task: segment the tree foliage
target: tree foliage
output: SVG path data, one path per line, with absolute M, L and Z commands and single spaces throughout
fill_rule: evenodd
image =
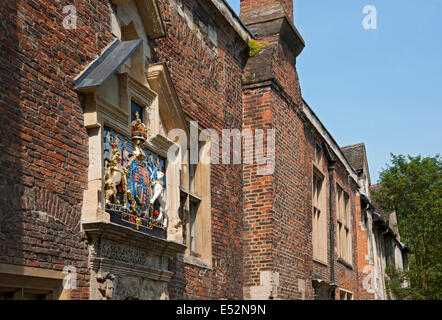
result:
M 441 231 L 442 221 L 442 165 L 440 155 L 434 157 L 410 156 L 396 155 L 392 154 L 391 164 L 381 172 L 380 177 L 381 187 L 378 192 L 372 192 L 375 198 L 386 212 L 396 212 L 398 217 L 398 226 L 400 231 L 401 239 L 411 250 L 411 255 L 409 259 L 409 270 L 401 273 L 397 270 L 387 269 L 389 289 L 399 298 L 420 299 L 441 299 L 442 251 Z M 404 289 L 399 285 L 404 279 L 408 279 L 409 287 Z

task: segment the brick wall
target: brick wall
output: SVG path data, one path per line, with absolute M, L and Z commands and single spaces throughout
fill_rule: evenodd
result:
M 334 173 L 334 179 L 343 189 L 347 193 L 349 197 L 351 208 L 351 218 L 352 246 L 352 264 L 351 268 L 338 261 L 338 256 L 335 254 L 335 271 L 336 283 L 341 288 L 353 292 L 355 299 L 359 299 L 359 290 L 357 273 L 358 267 L 356 224 L 356 216 L 358 213 L 356 210 L 356 191 L 352 186 L 347 171 L 341 163 L 338 163 Z M 337 221 L 336 212 L 335 214 L 335 226 Z M 334 239 L 338 239 L 336 235 Z
M 310 299 L 314 296 L 311 287 L 312 257 L 312 243 L 311 239 L 312 225 L 311 213 L 312 189 L 312 169 L 313 149 L 306 139 L 304 131 L 304 120 L 300 112 L 302 102 L 300 85 L 295 65 L 296 58 L 284 43 L 280 43 L 274 50 L 273 68 L 276 80 L 280 88 L 274 91 L 275 102 L 273 106 L 274 124 L 277 133 L 276 146 L 276 160 L 274 205 L 275 209 L 275 261 L 280 278 L 279 298 L 288 299 L 301 299 L 302 295 L 301 288 L 297 288 L 299 279 L 306 282 L 305 291 L 305 298 Z
M 87 135 L 83 123 L 83 113 L 78 96 L 73 90 L 73 80 L 91 61 L 97 57 L 111 40 L 109 21 L 109 7 L 107 1 L 83 1 L 77 3 L 78 25 L 77 30 L 65 30 L 61 24 L 64 18 L 63 7 L 72 4 L 72 1 L 44 1 L 36 0 L 18 1 L 4 0 L 0 6 L 0 13 L 2 17 L 0 32 L 0 82 L 2 86 L 0 93 L 0 191 L 2 195 L 0 206 L 0 263 L 12 264 L 61 270 L 68 265 L 77 267 L 79 288 L 73 291 L 72 298 L 88 299 L 87 250 L 80 234 L 80 212 L 83 190 L 86 186 L 88 158 Z
M 73 91 L 73 79 L 113 41 L 110 32 L 110 6 L 108 1 L 87 1 L 76 4 L 78 29 L 66 31 L 62 26 L 63 8 L 69 1 L 8 1 L 2 2 L 1 11 L 2 15 L 0 80 L 6 89 L 0 93 L 1 141 L 0 147 L 2 152 L 0 171 L 2 182 L 0 190 L 9 197 L 2 197 L 0 262 L 61 270 L 67 265 L 75 265 L 79 274 L 79 289 L 74 291 L 73 298 L 88 298 L 87 249 L 80 233 L 80 219 L 83 191 L 86 187 L 88 159 L 87 135 L 83 123 L 83 112 L 78 94 Z M 246 44 L 234 36 L 234 32 L 224 24 L 220 25 L 195 1 L 164 1 L 159 2 L 167 34 L 165 38 L 153 42 L 152 62 L 167 61 L 175 85 L 186 114 L 198 121 L 202 127 L 216 129 L 241 128 L 241 72 L 246 56 Z M 176 274 L 170 288 L 172 298 L 181 298 L 184 288 L 184 298 L 240 298 L 242 294 L 242 254 L 240 240 L 240 227 L 242 204 L 242 168 L 238 165 L 217 165 L 212 169 L 212 233 L 213 271 L 177 261 L 171 262 Z M 177 13 L 178 5 L 182 14 Z
M 257 176 L 257 166 L 254 164 L 243 164 L 243 227 L 242 234 L 243 238 L 244 266 L 244 287 L 260 286 L 260 271 L 270 271 L 274 269 L 274 246 L 273 248 L 274 218 L 273 198 L 274 194 L 273 176 Z M 266 130 L 271 128 L 272 120 L 272 105 L 274 97 L 271 88 L 266 87 L 244 91 L 243 100 L 244 111 L 243 118 L 243 129 L 253 131 L 257 129 L 261 129 Z M 248 299 L 248 292 L 245 294 Z
M 312 166 L 315 144 L 322 144 L 322 139 L 301 113 L 302 99 L 293 52 L 276 38 L 269 38 L 270 46 L 246 62 L 246 46 L 227 25 L 204 10 L 200 2 L 192 0 L 158 0 L 167 36 L 152 42 L 152 62 L 166 61 L 185 113 L 204 128 L 223 129 L 276 129 L 276 170 L 271 176 L 258 176 L 254 165 L 214 165 L 211 172 L 212 234 L 213 268 L 209 269 L 175 260 L 170 265 L 175 274 L 169 289 L 171 299 L 239 299 L 250 296 L 249 288 L 262 285 L 262 272 L 275 272 L 280 276 L 276 290 L 270 294 L 286 299 L 313 298 L 312 277 L 318 276 L 330 282 L 330 267 L 312 261 Z M 88 299 L 87 247 L 80 233 L 80 211 L 83 191 L 87 185 L 88 147 L 81 103 L 73 88 L 73 79 L 112 42 L 109 1 L 88 0 L 77 3 L 78 27 L 75 31 L 62 28 L 63 8 L 71 1 L 19 1 L 3 0 L 0 6 L 1 21 L 0 36 L 0 125 L 0 191 L 2 195 L 0 202 L 0 263 L 4 263 L 61 270 L 69 264 L 77 267 L 79 288 L 72 293 L 73 298 Z M 362 240 L 356 235 L 359 219 L 353 219 L 353 269 L 346 267 L 335 259 L 336 284 L 359 295 L 357 270 L 362 256 L 355 247 Z M 360 215 L 359 202 L 342 165 L 337 165 L 335 178 L 350 196 L 354 215 Z M 263 1 L 243 0 L 242 10 Z M 286 12 L 291 12 L 292 0 L 282 1 Z M 260 72 L 262 82 L 248 81 Z M 298 280 L 305 281 L 306 292 L 301 292 Z M 261 288 L 266 295 L 269 288 Z
M 242 115 L 241 102 L 241 75 L 246 56 L 246 44 L 237 38 L 231 28 L 219 20 L 215 20 L 202 6 L 198 1 L 182 0 L 159 0 L 161 13 L 166 29 L 167 37 L 153 42 L 153 61 L 167 61 L 171 75 L 185 113 L 191 118 L 199 122 L 201 127 L 216 129 L 220 135 L 222 129 L 241 128 Z M 212 229 L 212 242 L 213 270 L 178 262 L 174 265 L 176 274 L 170 285 L 171 298 L 200 299 L 218 298 L 237 299 L 242 297 L 242 252 L 240 243 L 242 200 L 242 170 L 240 165 L 212 165 L 211 180 Z M 185 288 L 183 298 L 179 288 Z M 210 30 L 215 30 L 216 37 Z
M 349 196 L 352 215 L 352 256 L 353 262 L 351 268 L 338 261 L 337 244 L 337 223 L 336 200 L 334 199 L 334 205 L 333 212 L 335 229 L 334 240 L 335 255 L 334 256 L 334 264 L 335 282 L 338 287 L 354 293 L 354 299 L 364 298 L 360 294 L 360 288 L 358 285 L 359 278 L 358 273 L 359 263 L 358 256 L 361 244 L 357 234 L 360 220 L 360 199 L 350 181 L 348 174 L 342 163 L 338 162 L 333 171 L 333 185 L 336 194 L 336 181 L 340 185 Z M 323 188 L 326 195 L 327 234 L 327 258 L 326 265 L 317 261 L 313 260 L 312 271 L 313 278 L 318 278 L 331 283 L 330 255 L 330 190 L 330 183 L 328 167 L 328 162 L 325 158 L 323 164 L 320 169 L 325 176 Z M 310 125 L 305 125 L 304 130 L 308 145 L 306 157 L 314 157 L 315 145 L 322 146 L 324 140 L 316 130 Z M 311 202 L 308 198 L 308 205 L 310 213 L 311 211 Z M 338 158 L 336 154 L 332 152 L 334 159 Z M 310 175 L 310 181 L 313 179 Z
M 244 118 L 244 127 L 253 129 L 264 128 L 272 128 L 276 130 L 276 169 L 272 176 L 263 177 L 257 176 L 252 166 L 244 166 L 244 256 L 245 298 L 254 298 L 253 293 L 267 294 L 260 277 L 263 272 L 271 271 L 278 274 L 277 289 L 277 298 L 290 299 L 313 298 L 312 278 L 318 278 L 331 282 L 329 238 L 329 190 L 327 161 L 325 159 L 322 170 L 326 178 L 326 183 L 324 191 L 327 195 L 327 265 L 312 261 L 312 186 L 314 153 L 316 144 L 322 145 L 323 139 L 310 122 L 303 116 L 301 92 L 296 67 L 296 57 L 285 41 L 277 34 L 268 31 L 275 30 L 269 22 L 252 24 L 259 30 L 258 39 L 267 41 L 270 45 L 248 61 L 244 73 L 245 79 L 243 94 Z M 336 253 L 333 264 L 335 272 L 335 281 L 338 286 L 352 292 L 357 296 L 358 292 L 356 236 L 355 220 L 352 222 L 353 267 L 349 268 L 338 261 Z M 334 179 L 340 183 L 349 195 L 352 206 L 352 212 L 356 215 L 355 200 L 355 191 L 352 187 L 344 166 L 340 163 L 335 170 Z M 265 10 L 264 4 L 257 1 L 242 1 L 241 15 L 252 21 L 247 5 L 252 6 L 256 13 L 260 10 Z M 300 281 L 305 284 L 305 290 L 299 286 Z M 333 222 L 336 226 L 336 213 Z
M 253 292 L 266 291 L 260 278 L 262 272 L 270 271 L 278 274 L 279 282 L 272 293 L 273 297 L 284 299 L 299 299 L 303 296 L 310 300 L 313 296 L 311 285 L 312 260 L 311 225 L 311 202 L 312 148 L 304 136 L 304 120 L 300 112 L 302 104 L 301 92 L 295 65 L 296 58 L 291 50 L 270 34 L 263 37 L 271 44 L 256 56 L 249 59 L 245 71 L 245 81 L 243 95 L 244 119 L 244 127 L 254 129 L 267 129 L 271 128 L 276 130 L 276 155 L 275 172 L 270 176 L 257 176 L 255 166 L 244 166 L 244 256 L 245 292 L 246 298 L 256 298 Z M 306 281 L 305 292 L 298 288 L 298 280 Z M 256 289 L 256 285 L 262 288 Z
M 373 285 L 374 277 L 373 275 L 374 271 L 374 264 L 370 264 L 369 258 L 368 237 L 368 230 L 362 227 L 363 223 L 362 219 L 362 215 L 361 200 L 359 195 L 355 197 L 355 226 L 357 238 L 358 275 L 359 293 L 360 298 L 365 300 L 370 299 L 374 299 L 375 295 L 367 290 L 369 288 L 364 285 L 365 281 L 368 286 Z M 369 278 L 365 277 L 369 276 Z
M 275 178 L 275 192 L 274 196 L 275 216 L 275 248 L 276 254 L 275 261 L 280 277 L 280 297 L 287 299 L 301 299 L 301 292 L 298 287 L 298 278 L 306 282 L 306 299 L 312 299 L 311 283 L 312 261 L 312 240 L 311 236 L 312 228 L 311 207 L 312 191 L 312 156 L 311 147 L 305 140 L 302 120 L 296 112 L 297 105 L 285 101 L 279 97 L 274 105 L 275 120 L 274 124 L 277 131 L 277 156 Z

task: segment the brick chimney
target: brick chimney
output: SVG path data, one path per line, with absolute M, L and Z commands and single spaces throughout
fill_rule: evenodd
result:
M 272 16 L 276 14 L 281 15 L 285 14 L 293 24 L 293 0 L 240 0 L 240 16 L 246 23 L 249 21 L 253 21 L 256 16 Z

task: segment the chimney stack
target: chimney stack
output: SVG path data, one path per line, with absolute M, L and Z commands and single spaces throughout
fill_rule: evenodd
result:
M 285 14 L 292 23 L 294 15 L 293 10 L 293 0 L 240 0 L 240 16 L 246 23 L 249 21 L 253 21 L 256 16 L 272 16 L 276 14 L 280 15 Z

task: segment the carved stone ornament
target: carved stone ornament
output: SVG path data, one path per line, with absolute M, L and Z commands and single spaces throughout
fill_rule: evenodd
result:
M 114 286 L 113 280 L 116 279 L 114 275 L 107 272 L 102 272 L 104 273 L 98 273 L 96 276 L 96 280 L 98 285 L 97 287 L 100 294 L 101 295 L 100 300 L 111 300 L 113 296 Z
M 169 299 L 168 284 L 174 274 L 169 269 L 170 259 L 174 259 L 176 255 L 184 252 L 186 246 L 174 242 L 163 240 L 145 233 L 133 231 L 127 228 L 122 228 L 116 224 L 103 222 L 91 222 L 83 224 L 85 232 L 89 235 L 88 245 L 89 253 L 89 264 L 91 288 L 91 299 L 95 300 L 160 299 Z
M 106 211 L 111 214 L 111 220 L 120 222 L 125 225 L 135 226 L 136 230 L 144 231 L 157 229 L 166 230 L 168 225 L 167 210 L 167 196 L 165 186 L 165 160 L 158 155 L 144 148 L 144 143 L 147 138 L 147 131 L 146 126 L 141 120 L 137 111 L 131 126 L 131 138 L 124 137 L 113 130 L 105 126 L 104 135 L 104 155 L 105 191 Z

